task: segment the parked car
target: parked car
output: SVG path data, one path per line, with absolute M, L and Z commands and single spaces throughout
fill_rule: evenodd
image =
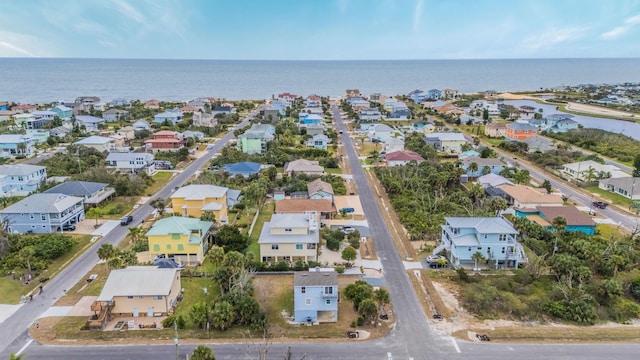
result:
M 601 201 L 593 201 L 592 204 L 595 207 L 601 209 L 605 209 L 608 205 L 608 203 Z
M 62 230 L 65 231 L 74 231 L 76 228 L 77 227 L 73 224 L 66 223 L 68 224 L 62 224 Z
M 352 227 L 346 226 L 345 226 L 341 229 L 343 233 L 348 234 L 354 232 L 356 229 Z
M 120 224 L 121 226 L 125 226 L 129 224 L 133 221 L 133 217 L 131 215 L 127 215 L 122 218 Z

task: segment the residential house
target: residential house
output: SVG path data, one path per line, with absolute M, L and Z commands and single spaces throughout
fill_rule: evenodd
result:
M 601 164 L 592 160 L 585 161 L 573 163 L 564 164 L 562 168 L 563 173 L 573 179 L 590 182 L 600 179 L 609 178 L 615 178 L 630 177 L 630 175 L 626 173 L 621 169 L 613 165 Z
M 45 121 L 46 122 L 54 120 L 57 115 L 55 112 L 48 110 L 39 110 L 31 113 L 33 115 L 37 118 Z
M 307 191 L 309 198 L 314 200 L 325 199 L 330 200 L 333 204 L 334 196 L 334 192 L 331 184 L 322 180 L 319 178 L 312 181 L 307 184 Z
M 36 144 L 42 144 L 46 143 L 48 139 L 51 135 L 49 130 L 41 129 L 27 129 L 26 132 L 26 136 L 31 137 L 35 145 Z
M 113 139 L 106 137 L 96 136 L 94 135 L 80 140 L 74 143 L 74 145 L 80 145 L 88 147 L 93 148 L 100 152 L 109 151 L 114 145 Z
M 268 124 L 253 124 L 251 128 L 246 131 L 238 137 L 238 147 L 243 153 L 250 154 L 260 154 L 266 152 L 267 148 L 267 143 L 271 141 L 275 138 L 275 126 Z
M 15 125 L 23 129 L 39 129 L 44 127 L 49 121 L 41 117 L 37 117 L 32 113 L 17 113 L 12 116 Z
M 480 176 L 477 180 L 477 183 L 481 184 L 483 188 L 487 189 L 488 188 L 496 188 L 502 185 L 513 185 L 513 183 L 508 179 L 500 175 L 492 173 Z
M 241 162 L 237 163 L 231 164 L 226 164 L 222 166 L 223 171 L 229 173 L 229 176 L 234 177 L 239 175 L 245 178 L 252 176 L 259 173 L 261 169 L 262 165 L 258 163 L 252 162 Z
M 140 119 L 136 121 L 132 124 L 134 131 L 150 130 L 151 128 L 150 124 L 145 120 L 144 119 Z
M 113 108 L 112 108 L 102 112 L 102 116 L 105 120 L 107 122 L 118 122 L 121 120 L 127 120 L 129 115 L 129 111 Z
M 232 208 L 241 201 L 242 197 L 242 191 L 240 190 L 229 189 L 227 192 L 227 208 L 230 209 Z
M 564 132 L 578 128 L 578 123 L 572 119 L 574 116 L 570 114 L 561 114 L 551 114 L 545 117 L 541 125 L 543 130 L 555 132 Z
M 128 99 L 121 97 L 117 98 L 115 98 L 109 102 L 109 105 L 114 107 L 117 106 L 130 106 L 130 102 Z
M 26 196 L 38 190 L 42 182 L 46 180 L 47 176 L 46 167 L 37 165 L 23 164 L 16 164 L 12 165 L 0 165 L 0 197 L 19 196 Z
M 457 99 L 460 95 L 460 94 L 459 90 L 453 89 L 443 89 L 442 92 L 442 98 L 447 99 Z
M 64 137 L 72 132 L 72 129 L 68 128 L 64 126 L 58 126 L 60 127 L 51 128 L 49 132 L 50 136 L 53 136 L 60 139 L 60 138 L 64 138 Z
M 300 323 L 338 322 L 338 284 L 337 273 L 333 271 L 329 272 L 323 271 L 311 271 L 307 272 L 294 272 L 294 321 Z
M 504 163 L 500 160 L 496 158 L 483 158 L 475 156 L 469 156 L 460 160 L 461 162 L 461 167 L 469 177 L 479 177 L 488 173 L 499 174 L 504 167 Z M 472 169 L 475 167 L 471 164 L 476 164 L 475 169 Z
M 61 104 L 60 104 L 49 110 L 55 112 L 56 116 L 64 121 L 69 120 L 72 118 L 73 114 L 73 109 Z
M 528 153 L 538 152 L 542 152 L 544 153 L 550 151 L 556 150 L 557 148 L 553 141 L 545 137 L 540 136 L 536 136 L 520 141 L 527 144 Z
M 180 110 L 183 114 L 193 114 L 194 112 L 198 112 L 198 109 L 192 106 L 188 105 L 181 107 Z
M 382 152 L 386 154 L 394 152 L 403 151 L 404 151 L 405 143 L 404 139 L 399 137 L 395 138 L 392 137 L 384 141 L 382 145 Z
M 128 144 L 128 141 L 133 140 L 135 137 L 135 128 L 132 126 L 125 126 L 115 131 L 116 134 L 123 137 L 126 141 Z
M 491 115 L 498 115 L 500 114 L 500 110 L 498 106 L 494 101 L 482 100 L 473 100 L 470 105 L 469 109 L 472 110 L 476 110 L 474 111 L 480 110 L 482 111 L 487 110 L 490 116 Z
M 214 185 L 192 184 L 180 188 L 171 195 L 172 208 L 173 214 L 178 214 L 184 217 L 191 216 L 191 217 L 200 218 L 204 212 L 208 211 L 212 212 L 217 223 L 226 223 L 228 219 L 227 198 L 227 194 L 228 188 Z
M 18 113 L 17 111 L 9 110 L 1 110 L 0 108 L 0 122 L 7 121 L 9 121 L 15 114 L 19 114 Z
M 285 174 L 291 177 L 297 174 L 304 174 L 312 176 L 316 175 L 319 176 L 324 174 L 324 167 L 320 166 L 318 161 L 312 161 L 304 159 L 300 159 L 285 163 L 284 170 Z
M 264 110 L 264 119 L 271 122 L 280 120 L 283 115 L 281 112 L 281 110 L 273 107 L 269 107 Z
M 370 102 L 360 97 L 353 97 L 348 100 L 348 101 L 354 111 L 358 112 L 362 110 L 369 109 L 371 105 Z
M 102 183 L 82 181 L 68 181 L 57 185 L 43 192 L 44 193 L 64 194 L 69 196 L 80 197 L 84 199 L 83 203 L 87 206 L 97 206 L 101 203 L 115 196 L 115 189 L 111 187 L 106 183 Z
M 507 123 L 490 123 L 485 126 L 485 128 L 484 132 L 485 136 L 492 138 L 502 138 L 506 136 L 507 127 Z
M 35 150 L 33 137 L 19 134 L 0 134 L 0 152 L 6 153 L 8 156 L 23 155 L 28 157 L 33 155 Z
M 182 132 L 182 134 L 181 135 L 183 139 L 187 139 L 191 138 L 197 140 L 195 141 L 200 141 L 204 139 L 205 137 L 204 133 L 199 131 L 185 130 L 187 131 Z
M 330 143 L 331 143 L 331 139 L 326 135 L 322 134 L 317 134 L 319 135 L 315 135 L 307 140 L 307 147 L 315 148 L 316 149 L 327 150 L 329 142 Z
M 545 189 L 535 189 L 531 187 L 523 185 L 502 185 L 497 187 L 506 194 L 506 200 L 508 205 L 516 209 L 523 208 L 534 208 L 540 206 L 562 206 L 564 203 L 560 195 L 555 193 L 547 194 Z
M 149 109 L 159 109 L 160 107 L 159 101 L 155 99 L 150 99 L 145 102 L 144 108 Z
M 388 98 L 386 98 L 383 103 L 383 109 L 386 111 L 390 112 L 394 109 L 393 108 L 399 101 L 394 98 L 390 97 Z
M 382 97 L 381 93 L 372 93 L 369 97 L 369 99 L 371 102 L 380 103 L 380 101 Z
M 449 262 L 456 268 L 465 265 L 475 265 L 472 259 L 473 253 L 480 252 L 489 264 L 496 267 L 504 266 L 518 269 L 518 264 L 528 262 L 523 248 L 517 241 L 518 231 L 502 217 L 445 217 L 445 224 L 441 226 L 442 232 L 441 242 L 432 253 L 437 254 L 444 250 L 448 250 Z
M 214 117 L 219 114 L 230 115 L 235 112 L 235 109 L 233 107 L 229 106 L 216 106 L 211 109 L 211 113 Z
M 142 316 L 150 317 L 171 315 L 176 307 L 182 292 L 180 269 L 158 268 L 154 266 L 131 266 L 126 268 L 111 270 L 102 290 L 91 309 L 99 313 L 98 319 L 109 319 L 112 315 L 121 316 L 131 316 L 135 318 Z M 102 328 L 104 326 L 100 321 L 96 327 Z M 91 324 L 97 320 L 89 321 Z
M 157 123 L 163 123 L 167 121 L 174 125 L 178 122 L 183 120 L 184 117 L 180 109 L 175 108 L 173 109 L 169 109 L 161 113 L 154 116 L 154 122 Z
M 173 131 L 166 130 L 162 130 L 153 134 L 153 139 L 149 139 L 144 141 L 144 143 L 148 151 L 150 151 L 154 153 L 160 151 L 175 151 L 179 150 L 185 146 L 185 139 L 181 138 L 177 132 Z
M 324 134 L 325 129 L 323 124 L 311 124 L 306 126 L 306 132 L 307 134 L 312 136 L 320 134 Z
M 74 224 L 83 220 L 85 216 L 83 202 L 83 198 L 56 193 L 35 193 L 1 210 L 0 211 L 0 218 L 2 222 L 8 224 L 8 232 L 13 233 L 51 233 L 61 231 L 64 224 Z
M 525 106 L 520 106 L 517 111 L 518 113 L 518 118 L 521 119 L 525 120 L 534 119 L 536 113 L 536 109 L 532 106 L 524 105 Z
M 128 153 L 112 152 L 107 155 L 106 162 L 106 167 L 116 170 L 123 173 L 137 173 L 144 172 L 148 175 L 153 175 L 156 171 L 153 154 L 147 153 L 134 153 L 130 152 Z
M 596 224 L 590 216 L 579 210 L 574 206 L 539 206 L 533 209 L 522 209 L 516 211 L 516 215 L 520 217 L 525 217 L 547 229 L 555 231 L 556 230 L 553 226 L 553 220 L 559 217 L 564 218 L 566 222 L 565 231 L 574 232 L 581 232 L 590 235 L 594 235 Z
M 212 115 L 204 112 L 194 112 L 193 115 L 193 124 L 194 126 L 215 127 L 218 123 L 217 119 Z
M 373 126 L 369 127 L 368 134 L 369 138 L 373 141 L 377 141 L 384 142 L 390 139 L 395 138 L 402 138 L 402 133 L 386 124 L 373 124 Z
M 640 200 L 640 177 L 622 177 L 620 178 L 612 178 L 604 179 L 599 181 L 599 188 L 618 194 L 631 200 Z M 636 180 L 638 185 L 636 188 Z
M 425 136 L 425 142 L 429 145 L 434 147 L 437 151 L 441 152 L 445 152 L 455 154 L 459 154 L 461 151 L 462 145 L 468 143 L 466 139 L 462 133 L 433 133 Z
M 380 121 L 382 117 L 380 110 L 377 108 L 364 108 L 366 109 L 361 109 L 358 114 L 360 121 Z
M 304 126 L 312 124 L 322 124 L 323 122 L 323 117 L 319 115 L 315 114 L 305 113 L 307 112 L 300 112 L 298 118 L 299 116 L 299 126 Z
M 305 107 L 309 107 L 310 108 L 315 107 L 319 107 L 322 105 L 320 96 L 315 95 L 311 95 L 307 97 L 305 103 Z
M 419 104 L 423 102 L 427 97 L 427 93 L 422 90 L 418 89 L 414 90 L 409 93 L 409 99 L 415 104 Z
M 424 160 L 420 155 L 412 151 L 407 150 L 405 151 L 397 151 L 385 154 L 385 160 L 388 166 L 403 166 L 409 164 L 413 161 L 417 163 L 423 162 Z
M 393 105 L 393 106 L 390 112 L 390 118 L 395 119 L 405 120 L 408 119 L 411 114 L 410 110 L 406 104 L 402 102 L 398 101 Z
M 288 93 L 284 93 L 278 94 L 277 99 L 284 102 L 288 105 L 290 106 L 291 105 L 294 103 L 298 96 L 287 92 Z
M 332 204 L 332 200 L 327 198 L 323 199 L 322 198 L 316 199 L 297 199 L 292 198 L 288 199 L 283 199 L 276 201 L 274 214 L 304 214 L 318 221 L 322 219 L 330 219 L 334 209 Z
M 318 260 L 318 254 L 319 236 L 318 225 L 314 217 L 303 214 L 274 214 L 271 217 L 270 221 L 264 223 L 259 238 L 258 243 L 260 247 L 260 254 L 262 262 L 275 262 L 284 261 L 292 263 L 299 261 L 305 262 Z
M 11 107 L 11 110 L 16 111 L 20 113 L 32 112 L 37 110 L 37 106 L 29 104 L 21 104 Z
M 192 100 L 187 103 L 187 106 L 192 108 L 196 110 L 196 112 L 206 112 L 208 107 L 210 107 L 211 103 L 211 101 L 207 98 L 198 98 L 193 100 Z
M 93 132 L 97 131 L 106 124 L 106 120 L 102 118 L 97 117 L 88 115 L 79 115 L 75 117 L 79 126 L 84 126 L 87 132 Z
M 184 264 L 188 266 L 196 266 L 201 264 L 212 242 L 213 235 L 211 231 L 214 223 L 210 221 L 202 221 L 198 217 L 194 218 L 190 217 L 172 216 L 157 220 L 145 235 L 148 239 L 150 256 L 162 255 L 166 258 L 173 258 L 176 262 Z M 226 190 L 224 207 L 226 208 Z
M 537 130 L 535 126 L 533 126 L 526 122 L 520 121 L 515 122 L 507 125 L 506 130 L 505 139 L 508 141 L 520 141 L 537 136 Z
M 360 97 L 361 95 L 359 89 L 346 89 L 345 92 L 345 97 L 348 99 L 354 97 Z

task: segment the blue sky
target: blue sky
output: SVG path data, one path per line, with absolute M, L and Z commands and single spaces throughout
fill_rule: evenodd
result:
M 613 57 L 640 57 L 640 0 L 402 0 L 84 0 L 0 0 L 0 57 L 146 58 L 189 59 L 275 59 L 308 60 L 341 59 L 459 59 Z

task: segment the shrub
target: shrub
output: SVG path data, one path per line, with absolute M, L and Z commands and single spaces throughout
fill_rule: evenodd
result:
M 338 251 L 340 246 L 340 241 L 334 238 L 330 237 L 331 238 L 327 238 L 326 243 L 328 249 L 334 251 Z
M 469 277 L 465 269 L 461 267 L 456 270 L 456 274 L 457 273 L 459 280 L 460 280 L 464 282 L 469 282 Z
M 339 274 L 343 274 L 345 271 L 345 267 L 341 265 L 338 265 L 334 267 L 335 271 Z
M 357 318 L 357 323 L 356 321 L 357 326 L 363 326 L 365 321 L 365 319 L 361 316 Z
M 137 242 L 133 247 L 132 250 L 136 252 L 148 251 L 149 250 L 149 246 L 148 242 L 143 241 L 139 241 L 141 242 Z

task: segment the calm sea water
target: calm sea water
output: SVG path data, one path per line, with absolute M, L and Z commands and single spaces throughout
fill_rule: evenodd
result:
M 451 88 L 467 93 L 487 90 L 508 91 L 531 90 L 565 85 L 631 82 L 640 82 L 640 59 L 521 59 L 499 60 L 432 60 L 410 61 L 255 61 L 81 59 L 4 58 L 0 60 L 0 99 L 26 103 L 43 103 L 61 100 L 72 101 L 78 96 L 85 95 L 97 96 L 106 101 L 119 97 L 132 99 L 187 100 L 202 96 L 219 97 L 230 99 L 264 99 L 281 92 L 290 92 L 301 95 L 316 94 L 327 96 L 342 96 L 346 88 L 358 88 L 365 94 L 376 92 L 388 95 L 405 94 L 414 89 Z

